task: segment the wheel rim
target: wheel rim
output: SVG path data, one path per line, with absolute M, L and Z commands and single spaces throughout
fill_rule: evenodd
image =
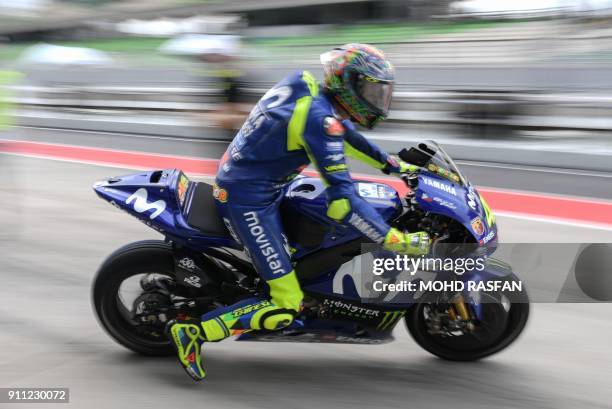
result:
M 505 302 L 503 297 L 494 302 L 481 303 L 482 317 L 472 332 L 464 331 L 451 335 L 433 334 L 429 332 L 429 316 L 435 304 L 431 303 L 426 303 L 420 306 L 418 325 L 422 336 L 431 343 L 449 351 L 464 352 L 477 352 L 486 350 L 494 347 L 504 340 L 507 336 L 508 332 L 512 330 L 514 321 L 517 314 L 517 308 L 513 308 L 512 304 Z
M 134 321 L 134 318 L 136 313 L 134 303 L 138 297 L 146 292 L 139 286 L 140 278 L 148 274 L 155 274 L 173 279 L 173 275 L 166 273 L 134 273 L 126 277 L 118 283 L 108 290 L 105 302 L 109 303 L 108 308 L 103 308 L 104 314 L 115 315 L 114 320 L 106 316 L 102 317 L 109 322 L 113 322 L 118 326 L 117 330 L 125 337 L 130 339 L 134 342 L 154 347 L 170 344 L 164 333 L 164 327 L 165 323 L 157 322 L 156 325 L 148 325 Z M 173 318 L 169 313 L 166 322 Z

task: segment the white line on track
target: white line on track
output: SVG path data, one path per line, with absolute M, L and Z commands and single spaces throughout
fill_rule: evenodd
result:
M 34 129 L 45 131 L 69 133 L 79 133 L 92 134 L 111 135 L 133 137 L 133 138 L 152 139 L 185 142 L 210 143 L 218 143 L 229 144 L 230 140 L 216 140 L 193 138 L 162 136 L 146 135 L 130 133 L 126 132 L 126 133 L 107 131 L 80 130 L 72 129 L 66 129 L 52 128 L 29 126 L 20 125 L 15 128 Z M 24 142 L 29 140 L 23 140 Z
M 0 155 L 3 155 L 41 159 L 71 163 L 91 165 L 113 168 L 121 169 L 134 170 L 150 170 L 150 167 L 140 167 L 132 165 L 125 166 L 118 164 L 112 164 L 105 162 L 90 161 L 74 159 L 62 158 L 55 157 L 38 154 L 19 153 L 9 152 L 0 152 Z
M 88 149 L 107 152 L 124 153 L 136 155 L 144 155 L 163 158 L 170 157 L 201 161 L 216 161 L 219 159 L 206 158 L 175 154 L 167 154 L 156 152 L 139 151 L 92 146 L 77 146 L 68 144 L 51 142 L 46 142 L 26 140 L 10 139 L 0 139 L 0 142 L 24 143 L 49 146 L 50 145 L 59 147 L 83 149 Z M 87 163 L 88 161 L 83 160 L 83 163 Z M 46 156 L 42 153 L 41 156 Z
M 612 225 L 575 221 L 558 218 L 542 216 L 530 215 L 521 213 L 517 213 L 505 211 L 493 211 L 496 217 L 516 219 L 545 223 L 575 227 L 587 229 L 608 231 L 612 231 Z
M 478 185 L 477 188 L 483 191 L 488 191 L 498 193 L 506 193 L 531 198 L 545 198 L 547 199 L 554 198 L 574 201 L 578 201 L 582 203 L 601 204 L 607 205 L 612 204 L 612 200 L 593 197 L 579 196 L 544 192 L 530 191 L 511 189 L 501 188 L 483 185 Z
M 573 170 L 558 168 L 540 168 L 523 165 L 506 164 L 461 160 L 455 160 L 456 163 L 468 166 L 517 170 L 533 172 L 561 174 L 607 178 L 612 178 L 612 173 L 592 171 Z M 206 143 L 228 144 L 230 140 L 216 140 L 193 138 L 145 135 L 130 133 L 124 133 L 108 131 L 79 130 L 73 129 L 64 129 L 29 126 L 20 125 L 15 127 L 26 129 L 33 129 L 56 132 L 94 134 L 124 136 L 142 139 L 151 139 L 171 141 L 175 142 Z
M 456 160 L 455 163 L 462 165 L 478 167 L 518 170 L 533 172 L 564 174 L 582 176 L 587 176 L 607 178 L 612 178 L 612 173 L 592 171 L 573 170 L 557 168 L 540 168 L 523 165 L 519 165 L 507 164 L 470 161 Z
M 505 212 L 495 211 L 496 216 L 533 221 L 560 225 L 564 225 L 587 229 L 595 229 L 599 230 L 612 231 L 612 226 L 602 224 L 574 221 L 556 218 L 523 214 L 521 213 Z M 19 153 L 0 152 L 0 155 L 5 155 L 26 157 L 38 159 L 42 159 L 73 163 L 99 166 L 104 167 L 124 169 L 143 170 L 147 170 L 150 168 L 140 167 L 115 165 L 102 162 L 88 161 L 72 159 L 68 159 L 39 155 Z M 212 180 L 211 175 L 193 175 L 197 178 L 205 180 Z

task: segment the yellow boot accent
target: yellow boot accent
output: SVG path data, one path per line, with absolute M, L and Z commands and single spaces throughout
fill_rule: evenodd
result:
M 230 335 L 229 331 L 223 322 L 218 318 L 213 318 L 213 319 L 200 323 L 204 331 L 204 335 L 207 341 L 219 341 L 226 338 Z

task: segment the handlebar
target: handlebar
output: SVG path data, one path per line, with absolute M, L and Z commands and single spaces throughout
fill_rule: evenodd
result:
M 416 172 L 411 172 L 413 173 L 406 174 L 402 174 L 400 177 L 408 187 L 412 190 L 418 188 L 418 173 Z

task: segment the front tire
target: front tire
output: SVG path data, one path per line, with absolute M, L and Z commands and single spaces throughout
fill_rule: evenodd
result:
M 530 309 L 528 294 L 524 291 L 520 293 L 505 294 L 501 293 L 497 294 L 500 301 L 504 295 L 509 306 L 508 311 L 503 303 L 482 303 L 483 313 L 483 320 L 473 333 L 467 332 L 459 336 L 446 336 L 430 333 L 427 318 L 427 311 L 435 303 L 425 300 L 413 306 L 406 314 L 405 321 L 408 330 L 413 339 L 425 350 L 443 359 L 454 361 L 472 361 L 479 360 L 499 352 L 514 342 L 522 332 L 527 322 Z
M 133 243 L 125 246 L 116 251 L 107 258 L 98 271 L 93 281 L 92 296 L 95 313 L 101 325 L 114 340 L 125 347 L 140 354 L 151 356 L 165 356 L 174 355 L 174 349 L 163 333 L 156 336 L 147 336 L 138 332 L 134 324 L 129 322 L 125 317 L 118 294 L 122 283 L 128 278 L 138 275 L 156 273 L 175 278 L 173 253 L 171 245 L 162 241 L 148 240 Z

